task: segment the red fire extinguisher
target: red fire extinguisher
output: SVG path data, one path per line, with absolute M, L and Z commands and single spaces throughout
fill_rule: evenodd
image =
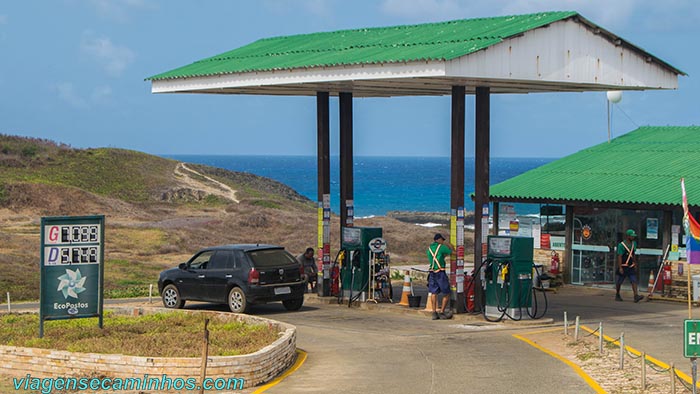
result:
M 468 312 L 472 312 L 475 310 L 474 307 L 475 292 L 474 289 L 473 279 L 471 275 L 465 274 L 464 285 L 467 290 L 466 300 L 467 304 L 466 306 Z
M 560 261 L 558 253 L 556 251 L 552 251 L 551 258 L 551 263 L 550 272 L 553 274 L 559 274 L 560 272 Z
M 671 264 L 668 263 L 664 265 L 663 270 L 663 281 L 664 285 L 671 285 L 672 283 L 672 269 Z

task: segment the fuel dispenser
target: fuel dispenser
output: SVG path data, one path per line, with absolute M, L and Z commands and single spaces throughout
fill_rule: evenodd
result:
M 532 286 L 533 270 L 533 238 L 527 237 L 503 236 L 489 236 L 486 265 L 484 266 L 485 274 L 486 294 L 485 317 L 500 320 L 507 317 L 513 320 L 520 320 L 524 318 L 538 318 L 532 308 L 533 290 Z
M 342 292 L 341 296 L 348 299 L 350 304 L 355 300 L 366 301 L 369 295 L 368 290 L 370 283 L 370 259 L 374 260 L 376 253 L 371 250 L 370 243 L 373 239 L 382 237 L 382 228 L 364 227 L 344 227 L 342 233 L 341 251 L 343 251 L 344 257 L 340 270 L 340 275 Z

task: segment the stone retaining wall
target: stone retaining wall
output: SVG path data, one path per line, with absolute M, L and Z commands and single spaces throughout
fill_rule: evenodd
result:
M 201 357 L 193 358 L 147 357 L 112 354 L 79 353 L 57 350 L 8 346 L 0 346 L 0 367 L 3 374 L 22 377 L 30 374 L 34 377 L 76 377 L 97 376 L 127 378 L 141 378 L 145 375 L 152 377 L 160 377 L 164 374 L 173 379 L 194 377 L 199 380 L 201 368 Z M 245 387 L 255 386 L 270 381 L 293 364 L 296 357 L 296 328 L 288 324 L 255 316 L 216 312 L 203 312 L 183 311 L 183 313 L 203 313 L 233 320 L 240 320 L 253 324 L 268 324 L 278 329 L 280 336 L 276 341 L 252 354 L 233 356 L 209 356 L 207 366 L 207 378 L 245 378 Z M 166 309 L 113 308 L 109 309 L 117 313 L 137 314 L 161 312 Z

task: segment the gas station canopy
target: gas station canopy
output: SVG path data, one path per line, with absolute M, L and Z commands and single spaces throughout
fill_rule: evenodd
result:
M 413 25 L 335 31 L 260 39 L 248 45 L 151 77 L 153 93 L 188 93 L 286 95 L 313 96 L 321 90 L 336 96 L 339 92 L 352 92 L 354 97 L 419 96 L 449 95 L 453 85 L 466 86 L 466 94 L 473 94 L 476 86 L 489 87 L 491 93 L 520 93 L 554 91 L 583 91 L 677 89 L 677 76 L 686 74 L 662 60 L 584 18 L 576 12 L 546 12 L 534 14 L 461 20 Z
M 488 215 L 490 128 L 490 94 L 495 93 L 569 92 L 622 90 L 676 89 L 678 75 L 686 75 L 682 71 L 580 16 L 577 12 L 545 12 L 533 14 L 462 20 L 414 25 L 347 30 L 261 39 L 246 46 L 150 77 L 153 93 L 184 93 L 316 96 L 317 118 L 318 199 L 319 209 L 319 238 L 323 275 L 319 274 L 319 295 L 330 295 L 330 231 L 329 96 L 339 96 L 340 200 L 340 231 L 353 226 L 353 97 L 423 96 L 451 95 L 451 178 L 450 182 L 451 238 L 457 249 L 456 264 L 450 264 L 450 285 L 461 311 L 465 311 L 464 282 L 464 240 L 463 233 L 464 201 L 465 95 L 475 95 L 475 135 L 474 218 L 475 223 L 473 261 L 480 262 L 489 222 L 481 217 Z M 474 286 L 479 288 L 480 280 L 477 275 Z M 478 291 L 475 300 L 481 303 Z

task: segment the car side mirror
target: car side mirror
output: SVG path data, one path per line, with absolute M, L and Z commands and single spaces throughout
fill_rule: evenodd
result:
M 178 268 L 181 270 L 187 270 L 187 263 L 183 263 L 179 264 Z

